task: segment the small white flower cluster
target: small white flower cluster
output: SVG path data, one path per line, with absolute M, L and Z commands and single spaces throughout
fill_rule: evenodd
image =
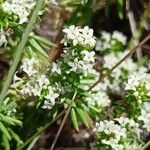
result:
M 30 14 L 36 3 L 36 1 L 34 0 L 6 0 L 2 5 L 3 10 L 7 12 L 11 12 L 19 17 L 19 24 L 22 24 L 27 22 L 28 20 L 28 18 Z
M 139 115 L 138 120 L 143 121 L 143 126 L 142 126 L 145 130 L 146 128 L 149 133 L 150 131 L 150 103 L 148 102 L 144 102 L 143 104 L 143 108 L 142 106 L 140 117 Z
M 50 109 L 48 110 L 52 109 L 55 104 L 56 98 L 60 97 L 59 96 L 59 94 L 54 92 L 54 88 L 53 90 L 51 86 L 48 86 L 48 92 L 46 96 L 43 98 L 47 99 L 44 101 L 44 105 L 41 107 L 44 109 Z
M 69 71 L 67 72 L 70 73 L 72 71 L 77 73 L 81 73 L 85 76 L 89 75 L 87 74 L 90 73 L 94 72 L 94 71 L 93 67 L 95 58 L 94 59 L 95 52 L 93 51 L 89 52 L 85 50 L 84 49 L 81 53 L 81 55 L 84 57 L 81 59 L 77 57 L 72 61 L 73 60 L 69 60 L 67 63 L 69 67 L 71 67 Z
M 143 67 L 139 67 L 137 63 L 133 61 L 133 60 L 131 57 L 127 59 L 111 73 L 111 77 L 113 78 L 113 83 L 112 80 L 110 85 L 109 83 L 109 87 L 110 89 L 120 91 L 120 89 L 119 84 L 122 83 L 123 80 L 122 79 L 126 80 L 128 75 L 132 74 L 137 73 L 137 70 L 140 74 L 144 74 L 147 70 L 147 68 Z M 106 68 L 110 69 L 118 62 L 128 53 L 130 52 L 126 50 L 125 52 L 118 52 L 117 54 L 113 53 L 108 54 L 103 57 L 104 61 L 104 63 L 103 67 Z M 125 72 L 127 73 L 124 73 Z
M 105 133 L 108 137 L 106 139 L 102 139 L 101 142 L 106 145 L 110 145 L 114 150 L 118 149 L 121 150 L 123 149 L 123 145 L 121 144 L 119 144 L 121 138 L 125 138 L 126 136 L 126 129 L 121 127 L 120 125 L 115 124 L 115 122 L 114 121 L 110 121 L 104 120 L 105 121 L 100 121 L 100 123 L 96 123 L 96 128 L 92 131 L 100 133 Z M 112 137 L 110 136 L 113 135 Z
M 92 130 L 100 135 L 101 141 L 102 144 L 109 145 L 112 149 L 117 150 L 121 150 L 126 149 L 125 145 L 128 140 L 128 132 L 130 136 L 133 131 L 134 131 L 134 135 L 135 134 L 139 134 L 140 130 L 139 129 L 139 124 L 134 121 L 133 119 L 129 119 L 124 117 L 120 117 L 110 121 L 107 120 L 101 121 L 98 123 L 96 123 L 96 127 Z M 118 123 L 115 122 L 117 121 Z M 131 133 L 130 131 L 131 129 Z M 138 130 L 138 133 L 137 132 Z
M 111 101 L 110 100 L 107 94 L 105 94 L 107 93 L 99 90 L 100 91 L 96 93 L 92 92 L 94 93 L 90 93 L 88 97 L 85 97 L 85 101 L 87 101 L 88 105 L 90 106 L 94 106 L 103 107 L 101 108 L 109 106 Z
M 37 80 L 33 82 L 34 81 L 28 82 L 26 83 L 21 90 L 19 90 L 20 93 L 24 95 L 26 95 L 26 94 L 30 96 L 40 96 L 42 89 L 46 89 L 49 84 L 49 80 L 48 79 L 45 75 L 42 75 L 37 77 L 38 79 Z
M 112 35 L 112 39 L 115 39 L 119 41 L 124 45 L 126 45 L 127 41 L 127 37 L 122 34 L 122 33 L 118 31 L 114 31 Z
M 130 119 L 126 117 L 121 117 L 119 118 L 115 118 L 114 120 L 119 122 L 120 125 L 128 130 L 130 130 L 132 128 L 134 132 L 138 135 L 139 138 L 140 136 L 141 131 L 139 123 L 135 122 L 132 118 Z
M 38 61 L 33 58 L 29 59 L 25 59 L 23 62 L 22 66 L 19 68 L 23 70 L 21 71 L 24 71 L 29 77 L 35 75 L 36 71 L 37 73 L 35 66 L 36 68 L 36 64 L 38 64 Z
M 148 73 L 133 73 L 135 74 L 131 74 L 129 77 L 125 87 L 125 90 L 131 90 L 136 91 L 138 86 L 144 86 L 149 92 L 149 96 L 150 94 L 150 77 Z
M 7 32 L 2 30 L 1 32 L 0 30 L 0 48 L 3 44 L 6 45 L 7 45 L 7 36 L 11 35 Z
M 26 73 L 30 78 L 27 82 L 25 81 L 24 80 L 25 84 L 21 87 L 18 87 L 22 89 L 17 89 L 22 95 L 35 96 L 41 97 L 42 92 L 43 90 L 47 92 L 46 93 L 43 98 L 44 98 L 44 100 L 42 108 L 45 109 L 52 109 L 52 108 L 55 104 L 55 100 L 57 99 L 59 95 L 56 91 L 55 87 L 52 87 L 48 78 L 46 75 L 40 75 L 37 69 L 39 69 L 38 66 L 40 66 L 38 61 L 34 58 L 30 58 L 32 59 L 25 59 L 20 69 Z M 15 82 L 19 80 L 20 82 L 21 78 L 18 78 L 16 74 L 13 81 Z
M 114 31 L 112 35 L 109 33 L 105 31 L 102 31 L 101 34 L 101 38 L 96 41 L 96 48 L 94 48 L 98 51 L 105 51 L 106 49 L 110 49 L 114 46 L 112 45 L 115 45 L 117 40 L 119 42 L 123 45 L 126 45 L 127 41 L 127 37 L 122 34 L 122 33 L 118 31 Z
M 146 99 L 143 97 L 147 97 L 147 100 L 149 99 L 148 97 L 150 97 L 150 77 L 148 73 L 137 72 L 135 73 L 130 75 L 126 84 L 125 85 L 125 90 L 129 91 L 133 91 L 133 94 L 136 98 L 139 105 L 142 105 L 143 99 L 143 98 Z
M 61 54 L 61 56 L 62 60 L 58 60 L 57 63 L 53 62 L 51 66 L 51 72 L 53 73 L 62 74 L 64 72 L 68 74 L 71 72 L 74 72 L 78 74 L 81 74 L 86 77 L 90 72 L 91 74 L 95 72 L 94 67 L 93 69 L 95 58 L 95 53 L 96 52 L 92 51 L 83 50 L 80 52 L 79 53 L 77 49 L 64 49 L 63 54 Z M 65 63 L 67 67 L 68 66 L 66 71 L 66 67 L 65 70 L 63 68 L 63 67 Z
M 94 47 L 96 43 L 96 39 L 93 35 L 93 29 L 91 29 L 87 26 L 86 26 L 82 29 L 78 27 L 76 27 L 73 25 L 70 26 L 70 27 L 63 30 L 63 31 L 65 34 L 64 38 L 61 42 L 62 44 L 63 42 L 66 47 L 67 45 L 67 43 L 72 44 L 74 45 L 72 46 L 80 45 L 84 47 L 89 47 L 87 46 Z

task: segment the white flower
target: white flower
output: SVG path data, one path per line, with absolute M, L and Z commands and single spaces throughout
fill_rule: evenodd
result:
M 36 3 L 36 1 L 34 0 L 19 0 L 21 1 L 15 0 L 9 0 L 5 1 L 2 5 L 3 10 L 7 12 L 11 12 L 18 16 L 20 20 L 19 21 L 20 24 L 24 23 L 28 21 L 28 17 L 30 14 Z
M 88 26 L 86 26 L 82 29 L 78 27 L 76 27 L 73 25 L 71 25 L 71 26 L 63 30 L 63 31 L 65 34 L 64 39 L 60 42 L 63 43 L 66 45 L 71 42 L 74 45 L 72 46 L 76 46 L 78 44 L 83 46 L 87 46 L 89 45 L 90 47 L 94 47 L 96 43 L 96 42 L 95 38 L 96 39 L 93 35 L 93 31 L 91 28 L 90 30 Z
M 56 64 L 54 61 L 52 64 L 51 72 L 53 73 L 57 72 L 55 73 L 61 74 L 61 68 L 60 67 L 61 63 L 60 62 Z
M 126 71 L 127 75 L 131 74 L 133 75 L 133 79 L 132 77 L 133 81 L 135 76 L 136 79 L 137 74 L 146 74 L 144 73 L 148 70 L 144 67 L 139 67 L 137 63 L 134 62 L 132 58 L 129 58 L 127 59 L 119 66 L 112 72 L 111 77 L 113 77 L 113 81 L 110 85 L 109 83 L 109 88 L 116 91 L 116 90 L 118 91 L 120 90 L 119 86 L 122 82 L 122 78 L 126 79 L 127 78 L 125 73 L 123 72 Z M 108 54 L 103 57 L 104 61 L 104 63 L 103 67 L 109 68 L 110 69 L 118 62 L 128 53 L 130 52 L 127 50 L 124 52 L 118 52 L 117 54 L 113 53 Z M 131 80 L 131 85 L 133 85 Z M 126 86 L 128 86 L 127 83 Z M 126 88 L 131 88 L 129 87 L 128 87 Z M 130 84 L 129 85 L 130 87 Z
M 48 110 L 52 109 L 53 106 L 52 103 L 51 103 L 46 100 L 45 100 L 43 105 L 42 108 L 44 109 L 48 109 Z
M 45 102 L 46 104 L 50 103 L 51 104 L 51 106 L 54 106 L 55 105 L 55 100 L 56 100 L 56 98 L 58 98 L 59 97 L 59 94 L 54 92 L 54 91 L 51 86 L 48 86 L 48 92 L 47 95 L 44 97 L 46 99 L 47 102 Z M 48 102 L 48 103 L 47 102 Z
M 28 76 L 32 76 L 33 75 L 37 72 L 34 68 L 34 67 L 38 61 L 37 61 L 33 58 L 29 59 L 25 59 L 21 67 L 20 68 L 26 73 L 27 73 Z
M 117 118 L 113 119 L 116 120 L 121 124 L 119 125 L 126 126 L 129 122 L 129 118 L 125 117 L 119 117 L 121 118 Z
M 75 57 L 74 62 L 68 62 L 68 64 L 71 68 L 70 71 L 77 72 L 77 69 L 78 71 L 81 67 L 80 61 L 79 61 L 77 57 L 76 59 Z
M 32 96 L 32 92 L 34 87 L 27 82 L 21 90 L 19 90 L 20 93 L 24 95 L 26 94 L 30 96 L 31 97 Z
M 68 71 L 69 74 L 71 70 L 72 71 L 77 73 L 81 73 L 85 76 L 89 75 L 88 74 L 88 73 L 92 73 L 94 69 L 93 68 L 93 64 L 89 63 L 85 62 L 87 61 L 78 60 L 78 58 L 75 58 L 73 62 L 68 62 L 68 65 L 71 67 L 70 71 Z
M 90 62 L 94 63 L 95 59 L 94 57 L 95 53 L 96 52 L 92 51 L 90 52 L 85 50 L 80 53 L 84 56 L 83 61 L 84 61 L 88 63 L 90 63 Z
M 94 132 L 103 132 L 108 135 L 112 134 L 113 133 L 116 139 L 120 140 L 121 137 L 126 137 L 126 129 L 121 127 L 121 126 L 114 123 L 114 121 L 110 121 L 104 120 L 105 121 L 100 121 L 100 123 L 96 123 L 96 128 L 94 128 Z
M 105 31 L 102 31 L 101 34 L 101 38 L 107 42 L 108 44 L 110 42 L 111 38 L 111 34 Z
M 103 139 L 102 142 L 104 144 L 109 145 L 115 150 L 123 150 L 123 148 L 124 148 L 122 144 L 119 144 L 117 139 L 111 138 L 108 140 Z
M 50 83 L 48 77 L 47 79 L 46 75 L 42 75 L 38 78 L 38 83 L 40 88 L 41 87 L 44 85 L 46 85 L 46 86 Z
M 88 105 L 91 105 L 96 106 L 97 105 L 101 107 L 105 107 L 109 106 L 111 101 L 110 100 L 108 96 L 105 92 L 101 91 L 100 91 L 96 93 L 92 93 L 87 97 L 84 99 L 87 101 Z
M 125 90 L 132 90 L 136 91 L 136 87 L 140 86 L 141 84 L 144 85 L 147 90 L 150 90 L 150 76 L 146 73 L 133 73 L 135 74 L 131 74 L 129 77 L 127 82 L 125 86 Z
M 35 84 L 32 90 L 33 97 L 34 96 L 40 96 L 42 90 L 42 86 L 41 88 L 38 84 Z
M 144 102 L 143 107 L 141 110 L 141 114 L 138 118 L 138 120 L 144 121 L 143 122 L 143 126 L 142 127 L 147 129 L 148 132 L 150 132 L 150 103 L 148 102 Z
M 122 34 L 121 32 L 115 31 L 114 31 L 112 35 L 113 40 L 114 39 L 117 39 L 119 41 L 124 45 L 125 45 L 127 41 L 127 37 Z

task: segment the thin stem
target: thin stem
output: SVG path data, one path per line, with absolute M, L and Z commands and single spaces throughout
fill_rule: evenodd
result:
M 15 56 L 9 71 L 8 74 L 5 84 L 4 83 L 3 88 L 1 92 L 0 99 L 0 105 L 1 105 L 7 94 L 8 89 L 10 85 L 16 69 L 20 60 L 25 46 L 28 39 L 29 35 L 32 30 L 34 24 L 38 16 L 38 13 L 42 7 L 42 6 L 44 2 L 44 0 L 38 0 L 35 8 L 32 15 L 30 20 L 23 34 L 20 42 L 16 50 Z
M 90 91 L 95 87 L 95 86 L 101 82 L 110 74 L 121 64 L 129 57 L 138 49 L 149 40 L 150 40 L 150 34 L 146 37 L 135 47 L 126 55 L 117 63 L 104 75 L 97 81 L 87 90 Z
M 27 140 L 24 144 L 17 148 L 17 150 L 21 150 L 26 146 L 32 141 L 35 139 L 33 138 L 35 138 L 39 135 L 52 124 L 57 120 L 64 114 L 66 110 L 64 110 L 60 113 L 59 113 L 57 117 L 52 120 L 52 121 L 48 123 L 43 127 L 38 130 L 34 135 Z
M 129 22 L 132 35 L 134 40 L 133 39 L 133 44 L 134 46 L 133 47 L 139 43 L 139 39 L 140 35 L 139 37 L 140 33 L 141 35 L 140 31 L 137 30 L 137 26 L 133 12 L 131 8 L 130 7 L 130 1 L 128 0 L 126 2 L 126 9 Z M 140 59 L 142 56 L 141 49 L 140 48 L 136 50 L 136 52 L 138 60 L 140 60 Z
M 150 145 L 150 140 L 140 149 L 142 150 L 146 150 Z
M 53 150 L 57 141 L 60 134 L 63 128 L 67 118 L 69 114 L 74 101 L 75 101 L 75 100 L 77 93 L 76 91 L 75 94 L 74 94 L 70 104 L 64 117 L 58 131 L 52 144 L 50 148 L 50 150 Z

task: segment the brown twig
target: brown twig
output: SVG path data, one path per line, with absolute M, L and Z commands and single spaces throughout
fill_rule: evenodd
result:
M 137 26 L 133 12 L 131 8 L 130 7 L 130 1 L 128 0 L 126 0 L 126 10 L 129 22 L 132 35 L 134 40 L 133 43 L 134 46 L 138 44 L 139 42 L 139 34 L 138 36 L 139 32 L 137 29 Z M 138 60 L 141 60 L 139 59 L 143 56 L 142 55 L 140 47 L 139 50 L 138 48 L 136 52 Z
M 67 110 L 65 115 L 59 128 L 54 140 L 50 148 L 50 150 L 53 150 L 57 141 L 58 138 L 62 130 L 67 118 L 69 114 L 74 101 L 75 101 L 75 100 L 77 93 L 76 91 L 72 98 L 71 102 Z
M 140 149 L 142 150 L 146 150 L 150 145 L 150 140 Z
M 90 91 L 97 85 L 97 84 L 101 82 L 110 74 L 121 64 L 130 56 L 139 48 L 149 40 L 150 40 L 150 34 L 146 37 L 135 47 L 126 55 L 117 63 L 105 74 L 97 81 L 87 90 Z

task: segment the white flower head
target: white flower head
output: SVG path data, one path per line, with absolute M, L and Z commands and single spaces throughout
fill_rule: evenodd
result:
M 68 44 L 66 43 L 72 43 L 74 47 L 75 46 L 78 44 L 78 45 L 82 45 L 84 47 L 91 46 L 89 47 L 94 47 L 96 43 L 96 42 L 95 38 L 96 39 L 93 35 L 93 30 L 91 29 L 87 26 L 86 26 L 82 29 L 78 27 L 76 27 L 73 25 L 71 25 L 71 26 L 63 30 L 63 31 L 65 34 L 64 39 L 60 42 L 63 43 L 66 45 Z
M 7 12 L 11 12 L 16 15 L 18 16 L 19 20 L 19 24 L 22 24 L 28 21 L 28 18 L 30 14 L 36 3 L 36 1 L 34 0 L 20 0 L 22 1 L 14 0 L 9 0 L 5 1 L 2 5 L 3 10 Z
M 27 73 L 28 76 L 32 76 L 33 75 L 37 72 L 34 68 L 35 65 L 37 65 L 38 61 L 33 58 L 29 59 L 25 59 L 21 67 L 20 68 L 26 73 Z
M 118 31 L 114 31 L 112 35 L 112 36 L 113 39 L 117 39 L 119 41 L 124 45 L 125 45 L 127 41 L 127 37 L 122 34 L 122 33 Z

